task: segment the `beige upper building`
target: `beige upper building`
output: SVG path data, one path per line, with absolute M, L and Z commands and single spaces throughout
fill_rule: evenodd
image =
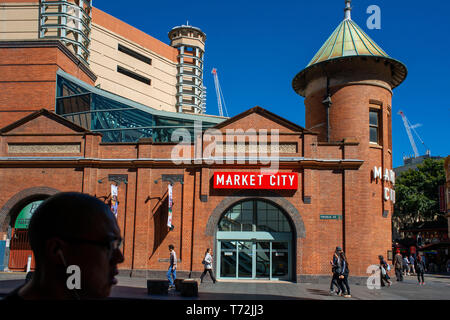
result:
M 204 113 L 203 59 L 205 35 L 198 28 L 182 26 L 192 30 L 184 35 L 180 32 L 174 40 L 171 32 L 172 46 L 164 43 L 104 12 L 91 6 L 91 0 L 70 0 L 60 1 L 54 4 L 50 0 L 45 2 L 20 0 L 21 1 L 0 0 L 0 41 L 34 40 L 41 39 L 59 39 L 81 59 L 98 76 L 95 85 L 102 89 L 124 97 L 155 109 L 173 112 Z M 186 58 L 189 54 L 194 58 Z
M 90 54 L 90 66 L 92 70 L 98 77 L 96 84 L 101 88 L 145 105 L 161 110 L 176 112 L 177 58 L 177 50 L 163 43 L 111 16 L 99 10 L 94 8 L 93 12 Z
M 39 1 L 25 1 L 15 2 L 3 0 L 0 0 L 0 40 L 18 40 L 39 39 Z

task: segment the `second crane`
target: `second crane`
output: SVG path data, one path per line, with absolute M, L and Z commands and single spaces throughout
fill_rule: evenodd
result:
M 223 95 L 220 85 L 216 68 L 214 68 L 213 67 L 212 72 L 214 79 L 214 81 L 216 92 L 218 104 L 219 116 L 224 116 L 223 111 L 223 106 L 225 109 L 226 115 L 228 118 L 228 113 Z

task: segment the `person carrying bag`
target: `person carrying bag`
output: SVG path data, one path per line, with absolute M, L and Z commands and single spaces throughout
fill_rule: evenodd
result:
M 201 284 L 203 281 L 203 279 L 208 271 L 213 282 L 214 283 L 216 283 L 216 280 L 213 274 L 212 269 L 212 261 L 211 250 L 212 249 L 208 248 L 205 253 L 205 256 L 202 262 L 203 265 L 204 263 L 204 270 L 201 276 L 200 275 Z
M 385 282 L 387 282 L 388 286 L 390 287 L 392 283 L 390 280 L 390 278 L 388 272 L 390 269 L 389 265 L 386 262 L 383 257 L 382 255 L 378 256 L 380 263 L 379 265 L 381 270 L 381 275 L 380 273 L 381 281 L 381 286 L 383 287 L 385 286 Z

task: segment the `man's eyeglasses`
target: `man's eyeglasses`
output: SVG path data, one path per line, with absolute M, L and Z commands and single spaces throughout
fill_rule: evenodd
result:
M 114 238 L 108 241 L 100 241 L 87 239 L 70 237 L 59 237 L 63 240 L 70 243 L 77 244 L 87 244 L 94 245 L 106 248 L 110 254 L 114 251 L 120 249 L 121 249 L 122 244 L 123 240 L 122 238 Z

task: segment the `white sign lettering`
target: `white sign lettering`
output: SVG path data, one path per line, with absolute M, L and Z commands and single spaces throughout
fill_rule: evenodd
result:
M 383 171 L 383 167 L 374 167 L 373 172 L 373 180 L 377 181 L 377 178 L 386 182 L 390 182 L 393 187 L 395 184 L 395 173 L 393 170 L 387 169 L 384 170 L 384 175 L 382 175 Z M 389 187 L 384 187 L 383 193 L 383 197 L 385 201 L 391 201 L 395 204 L 395 190 Z

